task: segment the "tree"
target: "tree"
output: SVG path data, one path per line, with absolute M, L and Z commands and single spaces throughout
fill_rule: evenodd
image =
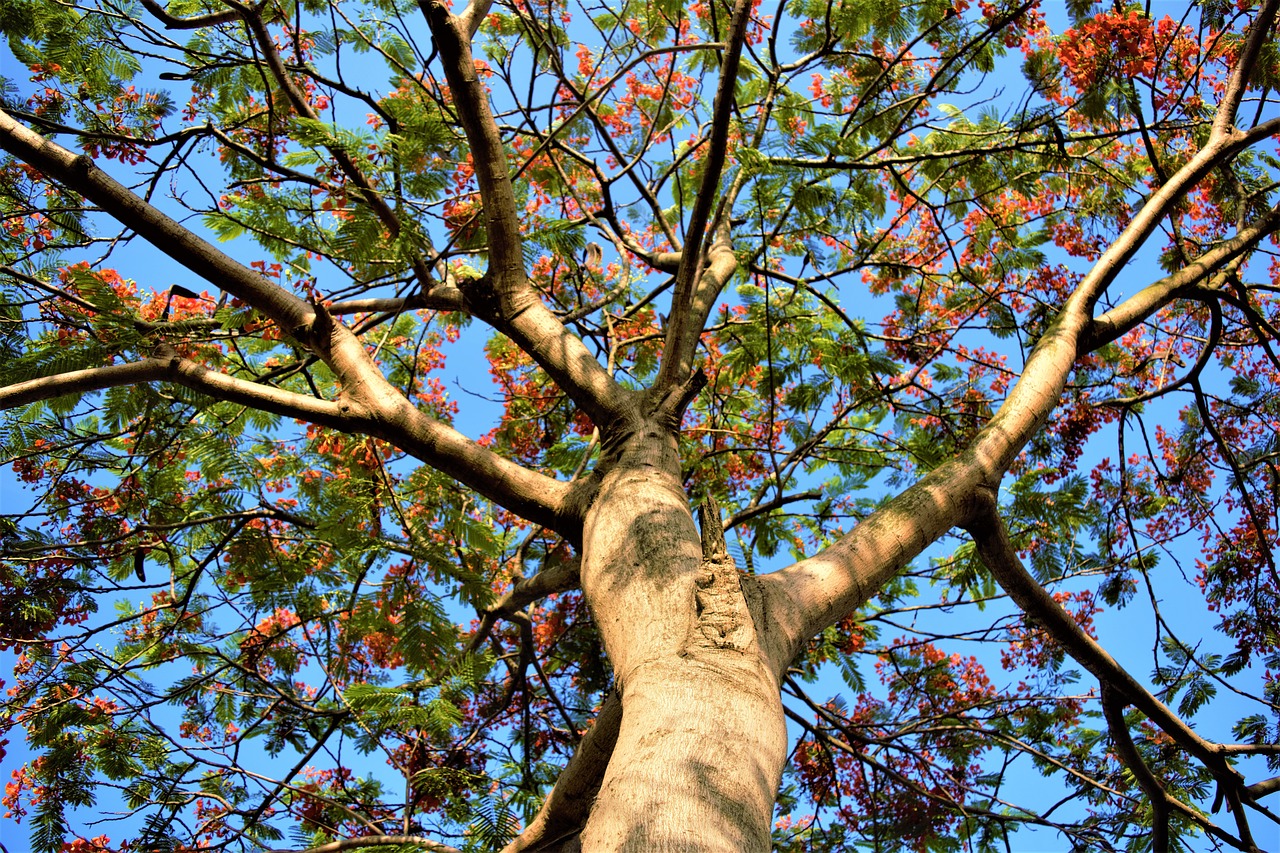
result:
M 4 456 L 33 498 L 0 527 L 2 642 L 17 658 L 2 725 L 24 729 L 31 755 L 13 774 L 4 802 L 42 850 L 411 846 L 416 849 L 751 850 L 1004 850 L 1022 826 L 1056 831 L 1076 849 L 1260 848 L 1280 749 L 1277 405 L 1280 267 L 1270 253 L 1280 226 L 1275 2 L 1203 0 L 1176 20 L 1137 6 L 1008 2 L 615 3 L 280 0 L 9 0 L 0 12 L 11 55 L 2 105 Z M 1139 653 L 1100 645 L 1094 622 L 1116 611 L 1144 629 Z M 451 375 L 473 389 L 482 351 L 498 406 L 451 391 Z M 133 823 L 84 824 L 94 810 L 136 812 Z M 1048 801 L 1026 781 L 1048 776 Z

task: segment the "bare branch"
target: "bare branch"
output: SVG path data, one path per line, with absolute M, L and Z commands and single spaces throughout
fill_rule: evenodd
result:
M 1251 799 L 1256 799 L 1280 791 L 1280 776 L 1276 776 L 1251 785 L 1246 789 L 1248 794 Z

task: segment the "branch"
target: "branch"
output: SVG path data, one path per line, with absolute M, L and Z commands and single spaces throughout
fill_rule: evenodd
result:
M 373 395 L 375 405 L 368 405 L 354 397 L 332 402 L 245 380 L 206 368 L 162 345 L 153 356 L 140 362 L 53 375 L 0 388 L 0 410 L 69 394 L 82 394 L 117 386 L 168 380 L 215 398 L 349 433 L 361 433 L 385 440 L 522 517 L 553 530 L 572 543 L 580 542 L 583 496 L 573 486 L 513 463 L 424 414 L 387 385 L 387 393 Z
M 0 111 L 0 147 L 88 199 L 185 267 L 273 319 L 282 332 L 313 350 L 334 371 L 348 399 L 341 403 L 360 415 L 355 422 L 333 412 L 334 405 L 213 372 L 181 359 L 172 379 L 221 399 L 234 400 L 275 412 L 346 430 L 357 430 L 388 441 L 513 512 L 553 530 L 572 543 L 579 542 L 584 504 L 573 497 L 579 489 L 506 460 L 418 410 L 384 376 L 359 338 L 320 305 L 308 303 L 236 261 L 124 187 L 94 165 L 91 157 L 78 156 L 33 132 Z M 611 387 L 618 387 L 575 337 L 579 363 L 589 362 Z M 126 383 L 121 375 L 101 374 L 77 381 L 107 382 L 88 390 Z M 542 307 L 563 337 L 573 337 Z M 543 347 L 555 348 L 560 341 L 542 339 Z
M 1103 683 L 1101 700 L 1104 714 L 1116 753 L 1123 763 L 1129 768 L 1138 784 L 1153 807 L 1153 832 L 1152 853 L 1168 853 L 1169 806 L 1166 800 L 1167 794 L 1163 785 L 1153 774 L 1142 758 L 1131 738 L 1123 712 L 1123 703 L 1109 685 Z
M 1280 776 L 1276 776 L 1251 785 L 1246 789 L 1250 799 L 1257 799 L 1263 796 L 1280 791 Z
M 321 120 L 304 93 L 298 86 L 289 72 L 261 15 L 260 7 L 246 7 L 229 0 L 223 0 L 239 8 L 243 19 L 264 57 L 272 76 L 284 92 L 294 111 L 299 115 L 313 121 Z M 326 149 L 345 177 L 358 189 L 359 193 L 385 227 L 393 239 L 402 233 L 400 218 L 369 178 L 360 168 L 349 152 L 339 146 L 327 145 Z M 415 256 L 412 261 L 412 268 L 423 288 L 431 288 L 432 278 L 422 258 Z
M 769 156 L 765 161 L 772 165 L 814 170 L 825 169 L 849 171 L 874 171 L 879 172 L 892 167 L 908 167 L 939 160 L 955 161 L 959 156 L 976 160 L 1002 153 L 1040 151 L 1045 147 L 1045 141 L 1039 137 L 1032 137 L 1024 141 L 1015 137 L 1016 141 L 998 143 L 968 148 L 962 151 L 950 150 L 922 151 L 908 155 L 900 154 L 892 156 L 873 157 L 876 151 L 872 151 L 855 160 L 840 159 L 833 153 L 820 158 Z M 1063 144 L 1116 139 L 1123 131 L 1109 131 L 1089 134 L 1076 134 L 1064 136 Z M 1044 126 L 1038 125 L 1014 130 L 1018 135 Z M 924 128 L 931 130 L 943 129 L 927 123 Z
M 729 125 L 734 105 L 739 63 L 752 8 L 750 0 L 736 0 L 730 21 L 719 82 L 713 106 L 712 125 L 702 180 L 685 232 L 662 358 L 655 386 L 661 394 L 667 387 L 682 381 L 691 369 L 694 349 L 702 328 L 693 328 L 694 288 L 703 264 L 702 245 L 712 209 L 719 195 L 719 188 L 727 153 Z
M 968 515 L 969 496 L 982 483 L 1003 473 L 966 452 L 948 461 L 860 522 L 853 530 L 817 554 L 782 570 L 758 576 L 770 618 L 769 629 L 780 634 L 776 642 L 782 649 L 780 659 L 771 662 L 784 669 L 808 639 L 862 605 L 907 564 Z
M 142 5 L 168 28 L 181 30 L 207 27 L 236 20 L 239 16 L 236 10 L 227 10 L 195 17 L 185 18 L 172 15 L 155 0 L 141 0 Z
M 1277 205 L 1247 228 L 1202 254 L 1185 267 L 1147 286 L 1123 302 L 1094 319 L 1080 342 L 1081 351 L 1092 351 L 1119 338 L 1160 309 L 1253 248 L 1264 238 L 1280 229 L 1280 205 Z
M 678 432 L 685 412 L 688 406 L 707 384 L 708 378 L 704 371 L 699 369 L 686 376 L 684 380 L 669 390 L 659 403 L 655 413 L 656 419 L 674 432 Z
M 1235 129 L 1236 113 L 1247 88 L 1254 66 L 1263 47 L 1269 40 L 1276 16 L 1278 0 L 1264 0 L 1250 28 L 1243 48 L 1226 86 L 1213 121 L 1211 133 L 1212 138 L 1223 137 L 1239 132 Z
M 1244 132 L 1230 128 L 1220 132 L 1215 118 L 1215 129 L 1207 143 L 1164 184 L 1151 194 L 1129 224 L 1103 254 L 1078 286 L 1068 303 L 1079 302 L 1082 308 L 1091 309 L 1099 297 L 1133 258 L 1172 207 L 1203 178 L 1250 145 L 1280 132 L 1280 119 L 1273 119 Z
M 343 851 L 384 846 L 397 846 L 412 845 L 434 853 L 461 853 L 458 849 L 423 836 L 409 835 L 382 835 L 380 836 L 367 836 L 343 839 L 305 849 L 299 853 L 339 853 Z M 269 850 L 268 853 L 294 853 L 294 851 L 280 850 Z
M 744 523 L 760 515 L 768 513 L 787 504 L 809 500 L 817 500 L 821 498 L 823 493 L 819 488 L 802 492 L 787 494 L 780 494 L 766 502 L 749 504 L 737 513 L 725 519 L 723 526 L 727 530 Z
M 1199 377 L 1216 351 L 1222 335 L 1223 325 L 1221 306 L 1216 300 L 1210 298 L 1205 300 L 1210 313 L 1210 329 L 1207 339 L 1191 369 L 1185 374 L 1166 384 L 1132 396 L 1102 400 L 1097 403 L 1098 406 L 1108 406 L 1127 410 L 1142 403 L 1165 395 L 1187 384 L 1198 385 Z
M 370 421 L 368 412 L 347 402 L 336 403 L 248 381 L 209 369 L 179 355 L 169 347 L 161 346 L 151 357 L 139 362 L 76 371 L 44 377 L 0 388 L 0 410 L 72 394 L 82 395 L 111 387 L 141 384 L 156 381 L 170 381 L 206 394 L 217 399 L 347 432 L 355 431 Z
M 1022 611 L 1031 615 L 1062 648 L 1101 681 L 1110 686 L 1172 736 L 1187 750 L 1208 766 L 1224 768 L 1238 780 L 1239 775 L 1228 767 L 1214 745 L 1201 738 L 1140 684 L 1094 640 L 1081 629 L 1074 620 L 1024 568 L 999 514 L 994 491 L 986 487 L 975 492 L 973 517 L 965 526 L 973 539 L 983 563 Z
M 777 618 L 772 625 L 786 636 L 782 643 L 797 652 L 801 643 L 861 605 L 913 558 L 953 527 L 966 521 L 972 499 L 979 487 L 994 489 L 1016 456 L 1039 431 L 1058 404 L 1079 356 L 1093 340 L 1093 307 L 1103 291 L 1127 265 L 1166 214 L 1199 180 L 1251 143 L 1280 132 L 1280 119 L 1271 120 L 1244 132 L 1217 135 L 1148 200 L 1077 287 L 1031 353 L 1021 375 L 994 416 L 968 446 L 860 523 L 855 529 L 817 555 L 759 579 Z M 1215 269 L 1241 248 L 1232 241 L 1219 248 Z M 1269 228 L 1269 216 L 1255 226 Z M 1146 298 L 1158 296 L 1163 291 L 1152 290 Z M 1129 309 L 1141 305 L 1141 293 Z M 1176 279 L 1179 287 L 1189 286 L 1184 279 Z M 1244 240 L 1255 239 L 1251 228 Z
M 72 394 L 82 395 L 114 386 L 138 384 L 165 378 L 168 366 L 162 361 L 155 358 L 144 361 L 107 367 L 86 369 L 29 380 L 0 388 L 0 410 L 6 409 Z
M 623 707 L 621 694 L 615 689 L 606 699 L 594 724 L 584 737 L 536 816 L 519 836 L 504 848 L 501 853 L 521 853 L 525 851 L 548 850 L 581 831 L 593 804 L 616 743 L 622 719 Z
M 1208 769 L 1226 792 L 1234 810 L 1242 841 L 1252 847 L 1241 803 L 1241 795 L 1249 796 L 1242 777 L 1227 761 L 1216 745 L 1205 740 L 1147 690 L 1094 640 L 1088 636 L 1062 607 L 1023 567 L 999 513 L 994 490 L 982 487 L 975 495 L 973 516 L 966 526 L 973 539 L 982 562 L 1023 612 L 1035 618 L 1053 640 L 1100 681 L 1102 686 L 1138 709 L 1163 730 L 1184 750 L 1192 755 Z M 1164 794 L 1161 786 L 1161 801 L 1173 805 Z M 1139 783 L 1150 794 L 1140 778 Z
M 576 588 L 579 582 L 580 558 L 575 557 L 551 565 L 529 578 L 518 581 L 512 588 L 489 607 L 487 612 L 503 616 L 509 615 L 546 596 Z
M 0 147 L 59 183 L 88 199 L 174 260 L 211 283 L 248 303 L 275 322 L 282 332 L 305 344 L 315 313 L 309 304 L 250 268 L 239 263 L 138 196 L 97 167 L 89 156 L 79 156 L 23 126 L 6 113 L 0 110 Z
M 375 313 L 398 314 L 408 311 L 422 309 L 459 313 L 467 311 L 461 290 L 443 286 L 434 288 L 428 293 L 421 293 L 405 297 L 367 298 L 343 300 L 330 303 L 326 307 L 330 314 L 337 316 L 361 313 Z
M 470 0 L 465 10 L 459 18 L 461 25 L 466 31 L 469 39 L 474 38 L 491 7 L 493 0 Z
M 452 15 L 445 0 L 419 0 L 419 6 L 426 19 L 440 54 L 453 103 L 470 148 L 485 219 L 490 264 L 485 276 L 464 286 L 463 291 L 468 310 L 507 335 L 531 356 L 601 429 L 631 414 L 630 397 L 578 338 L 560 322 L 529 283 L 524 265 L 521 224 L 504 145 L 489 105 L 487 90 L 478 77 L 471 51 L 468 20 Z
M 576 588 L 580 581 L 580 556 L 547 567 L 530 578 L 518 580 L 507 592 L 484 611 L 481 622 L 468 644 L 470 651 L 476 651 L 486 639 L 499 618 L 509 618 L 533 602 L 552 594 Z

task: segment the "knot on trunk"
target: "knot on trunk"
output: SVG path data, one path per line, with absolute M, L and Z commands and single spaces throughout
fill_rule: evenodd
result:
M 709 495 L 698 508 L 702 550 L 702 560 L 695 590 L 697 621 L 697 630 L 688 645 L 726 649 L 745 650 L 754 640 L 754 624 L 740 583 L 738 570 L 726 547 L 718 503 Z

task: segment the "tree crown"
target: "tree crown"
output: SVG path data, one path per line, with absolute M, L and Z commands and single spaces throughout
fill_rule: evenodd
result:
M 1253 778 L 1280 756 L 1280 581 L 1276 568 L 1277 207 L 1275 2 L 1191 4 L 1176 17 L 1136 5 L 922 2 L 636 3 L 241 0 L 16 0 L 0 10 L 10 56 L 0 116 L 2 456 L 31 499 L 0 518 L 0 643 L 17 660 L 2 725 L 28 740 L 3 801 L 41 851 L 176 847 L 333 849 L 378 844 L 487 849 L 556 840 L 534 814 L 592 723 L 613 720 L 601 608 L 579 571 L 604 482 L 624 468 L 650 463 L 702 506 L 703 553 L 759 580 L 758 643 L 777 671 L 795 736 L 773 830 L 776 850 L 998 850 L 1019 827 L 1048 827 L 1081 848 L 1157 847 L 1204 836 L 1247 851 L 1274 782 Z M 1103 652 L 1095 623 L 1142 613 L 1144 657 Z M 1031 768 L 1054 777 L 1070 809 L 1011 794 Z M 95 801 L 141 815 L 121 834 L 84 828 Z M 697 615 L 711 607 L 714 571 L 698 582 Z M 1177 613 L 1210 612 L 1186 630 Z

